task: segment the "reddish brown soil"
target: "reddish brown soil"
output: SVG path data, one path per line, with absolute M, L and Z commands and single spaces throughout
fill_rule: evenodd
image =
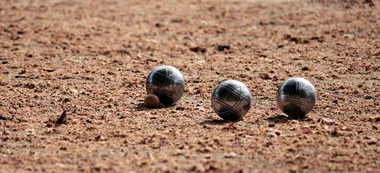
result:
M 113 0 L 94 1 L 90 0 L 0 0 L 0 172 L 131 172 L 329 172 L 380 172 L 380 0 L 305 0 L 300 1 L 208 0 L 135 0 L 131 1 Z M 145 95 L 145 80 L 150 70 L 161 64 L 172 65 L 181 70 L 187 81 L 185 94 L 175 107 L 149 110 L 141 106 Z M 224 122 L 212 111 L 209 98 L 214 87 L 224 79 L 240 80 L 249 87 L 254 98 L 252 108 L 242 121 L 235 123 Z M 277 88 L 285 79 L 296 76 L 306 78 L 315 85 L 318 93 L 317 105 L 306 120 L 290 120 L 276 107 L 275 96 Z M 57 120 L 65 112 L 66 117 Z

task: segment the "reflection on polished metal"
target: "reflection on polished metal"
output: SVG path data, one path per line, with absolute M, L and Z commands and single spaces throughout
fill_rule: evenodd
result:
M 157 96 L 162 104 L 169 106 L 173 104 L 179 100 L 182 96 L 184 92 L 185 84 L 185 82 L 183 76 L 179 70 L 174 67 L 165 65 L 157 67 L 147 76 L 146 86 L 147 94 L 153 94 Z
M 212 94 L 211 101 L 212 107 L 215 112 L 222 118 L 226 120 L 234 121 L 238 121 L 248 112 L 251 107 L 252 97 L 249 90 L 246 85 L 238 81 L 234 80 L 227 80 L 220 83 L 214 90 Z
M 292 118 L 304 118 L 306 114 L 310 112 L 313 108 L 316 102 L 317 95 L 314 86 L 310 82 L 305 79 L 301 78 L 289 78 L 280 86 L 277 92 L 277 103 L 279 108 L 287 115 Z

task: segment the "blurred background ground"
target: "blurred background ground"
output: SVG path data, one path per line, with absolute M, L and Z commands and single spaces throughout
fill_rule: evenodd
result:
M 89 0 L 37 0 L 33 1 L 11 0 L 1 0 L 0 8 L 0 172 L 219 172 L 380 172 L 380 166 L 380 100 L 380 2 L 375 0 L 288 0 L 284 1 L 244 0 L 167 0 L 163 1 L 145 0 L 118 1 L 114 0 L 93 1 Z M 162 64 L 173 65 L 182 71 L 187 83 L 184 96 L 174 107 L 149 110 L 140 106 L 145 95 L 145 80 L 151 69 Z M 209 98 L 214 87 L 224 79 L 240 80 L 248 86 L 253 96 L 253 107 L 243 120 L 233 124 L 222 121 L 211 109 Z M 289 119 L 276 107 L 275 94 L 280 84 L 288 77 L 305 77 L 314 84 L 319 95 L 316 106 L 307 119 L 302 121 Z M 61 126 L 54 123 L 66 111 L 67 118 Z

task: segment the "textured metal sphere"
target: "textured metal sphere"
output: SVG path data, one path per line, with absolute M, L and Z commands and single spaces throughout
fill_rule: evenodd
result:
M 147 94 L 153 94 L 157 96 L 162 104 L 169 106 L 172 105 L 179 100 L 182 96 L 184 92 L 185 84 L 184 78 L 180 71 L 174 67 L 165 65 L 157 67 L 147 76 L 146 86 Z
M 292 118 L 304 118 L 306 114 L 312 110 L 315 105 L 317 96 L 316 91 L 314 87 L 310 82 L 305 79 L 301 78 L 289 78 L 280 86 L 277 92 L 277 103 L 279 108 L 287 115 Z
M 234 80 L 227 80 L 220 83 L 214 90 L 212 94 L 211 101 L 212 107 L 215 112 L 222 118 L 226 120 L 234 121 L 238 121 L 248 112 L 251 107 L 252 101 L 252 97 L 249 90 L 246 85 L 238 81 Z

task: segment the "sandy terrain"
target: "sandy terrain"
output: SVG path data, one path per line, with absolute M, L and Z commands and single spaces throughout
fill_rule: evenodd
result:
M 129 1 L 115 0 L 37 0 L 33 1 L 13 0 L 0 0 L 0 172 L 380 172 L 380 0 L 307 0 L 303 1 L 223 0 L 133 0 Z M 162 64 L 171 65 L 180 69 L 186 80 L 185 94 L 175 106 L 159 109 L 146 109 L 142 105 L 145 94 L 145 80 L 150 71 L 155 67 Z M 214 87 L 225 78 L 239 80 L 248 86 L 253 96 L 253 106 L 243 120 L 236 123 L 225 122 L 216 115 L 210 106 L 210 97 Z M 277 89 L 285 79 L 296 76 L 305 78 L 315 85 L 319 96 L 315 107 L 306 120 L 293 120 L 288 118 L 277 108 L 275 97 Z M 66 117 L 57 121 L 64 113 Z

